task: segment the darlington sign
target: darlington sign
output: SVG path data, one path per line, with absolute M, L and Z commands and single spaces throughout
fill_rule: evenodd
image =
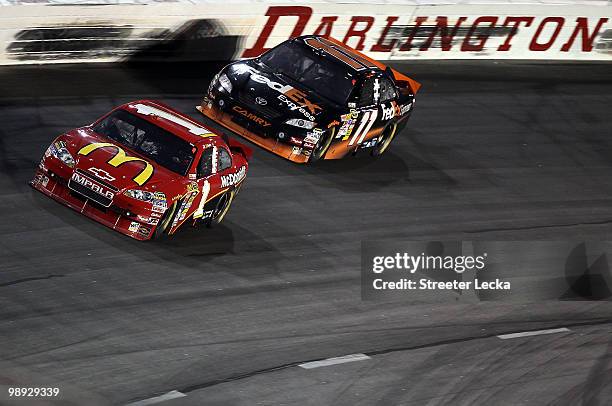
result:
M 519 4 L 466 4 L 424 5 L 335 3 L 331 0 L 301 6 L 243 2 L 226 4 L 220 0 L 209 0 L 205 3 L 180 1 L 171 3 L 139 5 L 72 6 L 52 7 L 40 5 L 16 6 L 2 6 L 0 33 L 0 64 L 82 62 L 111 62 L 127 58 L 145 44 L 150 47 L 159 43 L 176 46 L 187 50 L 200 49 L 206 44 L 213 44 L 223 50 L 223 58 L 254 57 L 289 38 L 305 34 L 316 34 L 333 37 L 377 60 L 443 59 L 530 59 L 553 60 L 612 60 L 612 6 Z M 183 46 L 183 30 L 195 24 L 210 29 L 210 37 L 197 38 L 192 46 Z M 186 51 L 182 58 L 220 58 L 219 54 L 192 54 Z M 65 41 L 87 35 L 88 41 Z M 113 33 L 118 40 L 109 40 L 108 32 Z M 160 39 L 158 33 L 163 31 L 168 35 Z M 87 21 L 87 27 L 83 27 L 81 21 Z
M 291 18 L 294 22 L 286 38 L 310 33 L 335 37 L 361 51 L 376 53 L 407 52 L 411 51 L 426 52 L 436 48 L 442 51 L 477 52 L 484 51 L 490 38 L 497 38 L 497 44 L 489 49 L 498 52 L 509 52 L 514 45 L 516 35 L 528 29 L 530 35 L 526 43 L 528 51 L 539 52 L 555 49 L 561 52 L 567 52 L 574 48 L 583 52 L 591 52 L 594 48 L 595 40 L 610 18 L 566 17 L 559 16 L 539 17 L 526 15 L 516 16 L 483 15 L 479 16 L 431 16 L 419 15 L 412 17 L 403 17 L 399 15 L 377 16 L 349 16 L 350 24 L 335 28 L 340 15 L 318 15 L 313 17 L 313 8 L 302 6 L 269 6 L 266 15 L 267 19 L 252 46 L 244 50 L 242 57 L 254 57 L 269 49 L 268 40 L 281 20 Z M 315 29 L 308 33 L 306 28 L 309 23 Z

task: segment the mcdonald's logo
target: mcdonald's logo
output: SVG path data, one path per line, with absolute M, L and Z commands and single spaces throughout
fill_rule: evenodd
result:
M 132 180 L 140 186 L 146 183 L 150 179 L 153 174 L 154 169 L 151 164 L 143 159 L 136 157 L 126 155 L 125 151 L 121 148 L 111 143 L 92 143 L 81 148 L 77 154 L 86 156 L 97 149 L 107 147 L 111 147 L 115 149 L 116 153 L 111 159 L 106 162 L 113 167 L 118 167 L 123 164 L 128 162 L 139 161 L 145 163 L 144 167 Z

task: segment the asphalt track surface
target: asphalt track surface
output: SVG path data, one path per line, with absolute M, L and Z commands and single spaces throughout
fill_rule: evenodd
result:
M 612 235 L 612 67 L 605 64 L 553 64 L 503 63 L 463 64 L 455 62 L 405 65 L 398 67 L 424 83 L 411 122 L 381 160 L 364 157 L 300 167 L 257 149 L 244 187 L 222 226 L 210 230 L 188 229 L 168 241 L 141 243 L 119 235 L 31 190 L 27 184 L 48 143 L 63 130 L 86 124 L 118 104 L 140 98 L 157 98 L 200 120 L 195 109 L 215 67 L 173 65 L 16 67 L 0 68 L 0 387 L 56 385 L 63 393 L 53 404 L 124 404 L 176 391 L 187 395 L 161 404 L 173 405 L 298 404 L 326 405 L 465 404 L 609 404 L 612 397 L 611 301 L 562 300 L 502 302 L 467 301 L 451 295 L 433 301 L 404 297 L 374 301 L 360 300 L 360 249 L 362 240 L 432 239 L 489 240 L 610 240 Z M 307 370 L 299 363 L 356 353 L 367 354 L 367 360 Z M 498 334 L 567 326 L 568 332 L 504 340 Z M 46 404 L 32 401 L 10 401 L 0 395 L 0 404 Z

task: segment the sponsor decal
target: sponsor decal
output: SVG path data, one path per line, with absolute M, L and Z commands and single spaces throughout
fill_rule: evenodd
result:
M 189 210 L 192 205 L 195 198 L 198 194 L 198 193 L 197 189 L 196 191 L 192 192 L 191 193 L 186 199 L 184 199 L 179 210 L 179 215 L 175 217 L 174 221 L 173 222 L 172 227 L 175 227 L 179 222 L 184 220 Z
M 137 222 L 131 222 L 128 228 L 128 231 L 133 232 L 137 232 L 139 230 L 140 224 Z
M 196 180 L 197 179 L 197 175 L 194 173 L 189 173 L 188 175 L 188 179 L 192 180 Z
M 338 132 L 338 133 L 335 138 L 342 138 L 342 140 L 344 140 L 348 139 L 353 129 L 355 122 L 352 120 L 350 120 L 345 122 Z
M 381 104 L 382 119 L 385 120 L 390 120 L 395 116 L 396 110 L 392 104 L 388 106 L 388 107 L 383 104 L 382 106 Z
M 156 204 L 153 204 L 152 208 L 152 212 L 163 213 L 164 213 L 167 208 L 168 207 Z M 173 201 L 179 198 L 181 196 L 177 196 L 177 197 L 173 199 Z
M 312 114 L 315 114 L 323 108 L 310 101 L 305 93 L 289 85 L 284 85 L 280 83 L 273 81 L 262 75 L 255 69 L 247 66 L 246 68 L 251 73 L 250 77 L 254 82 L 265 84 L 272 89 L 275 90 L 285 96 L 285 100 L 281 99 L 282 101 L 286 102 L 286 100 L 294 102 L 295 107 L 289 107 L 293 110 L 298 110 L 303 113 L 305 108 Z M 308 118 L 313 122 L 314 118 L 311 114 Z
M 255 100 L 255 102 L 259 105 L 263 106 L 267 105 L 267 100 L 261 97 L 256 97 Z
M 331 128 L 335 126 L 340 124 L 340 122 L 336 120 L 334 120 L 328 124 L 327 128 Z
M 313 121 L 315 120 L 315 117 L 312 115 L 301 106 L 288 99 L 285 95 L 282 94 L 278 96 L 278 99 L 287 105 L 290 110 L 294 111 L 296 110 L 303 114 L 308 120 Z
M 298 155 L 302 153 L 302 148 L 297 146 L 294 146 L 292 149 L 292 154 Z
M 236 184 L 240 182 L 245 178 L 246 174 L 246 168 L 245 166 L 241 166 L 239 170 L 237 172 L 222 176 L 221 177 L 221 187 L 223 188 L 231 186 Z
M 98 149 L 107 147 L 110 148 L 114 148 L 116 151 L 115 155 L 106 163 L 112 166 L 117 167 L 128 162 L 134 162 L 138 161 L 144 163 L 144 167 L 132 180 L 140 186 L 144 185 L 153 175 L 154 169 L 150 163 L 138 157 L 128 156 L 122 148 L 111 143 L 93 143 L 81 148 L 77 154 L 86 156 Z
M 348 139 L 352 132 L 358 116 L 358 110 L 351 109 L 349 113 L 341 116 L 343 123 L 342 127 L 341 127 L 336 136 L 336 138 L 342 138 L 342 140 Z
M 267 127 L 271 125 L 271 123 L 253 113 L 252 113 L 245 109 L 239 106 L 234 106 L 233 109 L 234 111 L 252 121 L 260 125 L 260 126 Z
M 205 219 L 212 218 L 214 211 L 215 210 L 206 210 L 208 211 L 203 211 L 203 213 L 202 218 Z
M 300 139 L 295 137 L 290 137 L 289 142 L 292 144 L 296 145 L 301 146 L 303 142 L 304 141 Z
M 108 172 L 102 169 L 94 167 L 92 167 L 87 170 L 92 173 L 98 178 L 101 180 L 103 180 L 111 182 L 115 180 L 115 177 L 111 176 Z
M 137 219 L 147 224 L 153 225 L 157 225 L 159 221 L 159 219 L 152 216 L 150 217 L 139 215 L 137 215 Z
M 304 140 L 304 142 L 312 143 L 316 144 L 319 140 L 321 137 L 322 133 L 318 132 L 311 132 L 313 133 L 308 133 Z
M 412 102 L 405 105 L 400 106 L 399 111 L 399 115 L 404 115 L 410 111 L 413 105 L 413 103 Z
M 75 171 L 71 176 L 71 180 L 88 189 L 93 191 L 98 194 L 110 200 L 114 198 L 115 194 L 113 191 L 106 187 L 97 183 L 86 177 L 81 175 Z
M 374 147 L 377 143 L 378 139 L 376 138 L 374 138 L 361 144 L 362 149 L 363 148 Z
M 304 142 L 303 145 L 304 148 L 312 149 L 314 148 L 316 144 L 308 142 Z
M 138 234 L 146 237 L 147 236 L 149 235 L 151 229 L 145 226 L 141 225 L 140 226 L 138 230 Z

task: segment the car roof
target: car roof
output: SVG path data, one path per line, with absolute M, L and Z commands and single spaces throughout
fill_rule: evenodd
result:
M 120 106 L 119 108 L 127 111 L 165 130 L 194 145 L 209 142 L 222 142 L 222 138 L 219 134 L 188 116 L 179 112 L 160 102 L 149 100 L 137 100 Z
M 384 64 L 382 69 L 381 64 L 362 54 L 334 39 L 316 35 L 305 35 L 294 39 L 306 45 L 323 52 L 323 55 L 340 63 L 353 73 L 359 76 L 370 74 L 373 72 L 384 72 Z
M 384 64 L 362 53 L 331 37 L 326 37 L 315 35 L 305 35 L 294 39 L 302 42 L 307 45 L 308 38 L 316 40 L 332 50 L 340 56 L 344 55 L 351 59 L 343 61 L 348 68 L 361 77 L 368 77 L 373 73 L 384 72 L 389 69 L 392 73 L 393 79 L 408 82 L 412 91 L 416 94 L 421 86 L 421 84 L 400 72 L 394 69 L 388 67 Z M 328 51 L 324 54 L 334 58 Z

